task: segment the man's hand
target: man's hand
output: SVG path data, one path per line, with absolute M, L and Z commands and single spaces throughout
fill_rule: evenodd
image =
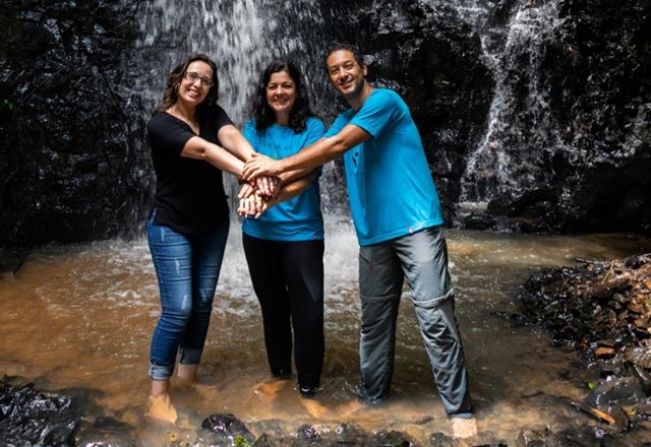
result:
M 242 175 L 245 180 L 252 180 L 261 176 L 276 177 L 281 173 L 280 168 L 280 161 L 274 160 L 261 154 L 254 154 L 254 156 L 245 164 Z

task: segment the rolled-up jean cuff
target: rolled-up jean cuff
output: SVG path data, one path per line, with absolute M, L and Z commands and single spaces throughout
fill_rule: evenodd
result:
M 474 413 L 472 412 L 460 412 L 462 413 L 458 413 L 450 414 L 449 417 L 451 418 L 470 419 L 474 417 Z
M 202 349 L 195 349 L 181 348 L 179 355 L 179 363 L 186 365 L 198 365 L 200 361 L 202 353 Z
M 150 364 L 149 371 L 149 375 L 152 380 L 166 380 L 170 378 L 173 373 L 174 365 L 164 365 Z

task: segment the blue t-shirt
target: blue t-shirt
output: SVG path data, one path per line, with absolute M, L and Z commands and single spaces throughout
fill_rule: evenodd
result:
M 443 224 L 443 219 L 435 186 L 426 159 L 420 135 L 407 106 L 400 96 L 392 90 L 375 88 L 358 111 L 349 109 L 339 115 L 325 136 L 337 135 L 348 123 L 357 126 L 372 135 L 370 139 L 348 150 L 343 156 L 351 211 L 360 246 L 364 246 L 382 242 L 409 234 L 427 228 Z
M 320 207 L 319 181 L 315 179 L 302 193 L 291 199 L 271 207 L 259 219 L 248 218 L 244 219 L 242 229 L 245 234 L 262 239 L 282 241 L 292 241 L 323 240 L 323 220 Z M 243 130 L 243 134 L 257 152 L 275 159 L 282 159 L 295 154 L 301 150 L 322 138 L 325 128 L 321 120 L 311 116 L 306 123 L 306 130 L 296 134 L 291 128 L 285 126 L 273 125 L 261 131 L 256 130 L 254 120 L 248 121 Z

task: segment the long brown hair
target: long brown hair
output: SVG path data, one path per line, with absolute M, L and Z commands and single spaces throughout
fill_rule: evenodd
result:
M 218 98 L 219 86 L 217 74 L 217 66 L 206 54 L 194 54 L 187 57 L 172 70 L 168 77 L 162 100 L 156 111 L 162 112 L 168 109 L 178 101 L 178 89 L 182 79 L 185 74 L 188 67 L 192 62 L 201 61 L 209 65 L 213 71 L 212 80 L 213 84 L 204 100 L 197 108 L 197 113 L 201 113 L 206 110 L 217 104 Z

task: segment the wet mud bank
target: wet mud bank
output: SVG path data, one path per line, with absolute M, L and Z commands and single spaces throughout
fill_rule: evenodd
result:
M 522 313 L 510 315 L 514 325 L 534 325 L 551 334 L 553 345 L 575 350 L 586 376 L 574 378 L 577 385 L 586 387 L 583 401 L 570 402 L 585 418 L 585 424 L 593 424 L 595 437 L 610 436 L 635 431 L 649 431 L 651 418 L 651 253 L 609 261 L 596 261 L 579 258 L 576 266 L 545 270 L 531 276 L 522 288 L 521 299 Z M 651 445 L 651 434 L 648 441 L 640 445 Z

